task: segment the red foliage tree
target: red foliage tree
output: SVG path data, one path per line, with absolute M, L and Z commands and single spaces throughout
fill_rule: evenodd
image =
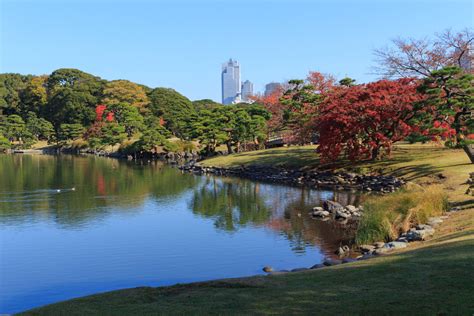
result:
M 267 122 L 268 131 L 271 133 L 277 133 L 283 130 L 285 126 L 285 121 L 284 123 L 283 115 L 285 107 L 281 104 L 280 99 L 283 94 L 283 88 L 280 86 L 273 91 L 267 95 L 258 96 L 254 97 L 255 102 L 264 106 L 271 114 L 271 118 Z
M 96 114 L 96 121 L 102 121 L 104 113 L 107 107 L 106 108 L 106 105 L 99 104 L 101 105 L 97 105 L 95 110 Z
M 351 160 L 376 159 L 382 154 L 389 154 L 393 143 L 403 139 L 417 128 L 407 123 L 417 114 L 413 111 L 415 103 L 421 101 L 423 96 L 417 92 L 418 83 L 415 79 L 405 78 L 393 81 L 383 80 L 372 83 L 347 87 L 337 87 L 327 94 L 319 107 L 319 113 L 316 127 L 320 136 L 320 143 L 318 150 L 321 154 L 323 161 L 330 161 L 338 158 L 342 153 Z

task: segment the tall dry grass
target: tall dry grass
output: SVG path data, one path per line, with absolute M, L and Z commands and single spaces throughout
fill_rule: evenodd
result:
M 364 210 L 356 235 L 356 244 L 363 244 L 372 243 L 378 241 L 390 241 L 396 239 L 400 233 L 405 232 L 412 226 L 417 224 L 426 223 L 429 217 L 442 215 L 447 210 L 448 206 L 447 194 L 443 190 L 441 186 L 429 186 L 425 188 L 415 185 L 411 185 L 397 192 L 384 196 L 377 196 L 371 197 L 363 204 Z

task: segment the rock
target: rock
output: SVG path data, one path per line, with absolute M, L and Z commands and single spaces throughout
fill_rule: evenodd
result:
M 339 255 L 340 256 L 344 255 L 345 252 L 342 247 L 340 247 L 336 250 L 335 254 Z
M 400 237 L 395 241 L 407 243 L 408 241 L 409 240 L 405 237 Z
M 337 210 L 336 213 L 336 219 L 346 219 L 350 217 L 350 215 L 340 210 Z
M 358 211 L 358 208 L 352 205 L 348 205 L 345 207 L 349 212 L 353 213 Z
M 385 246 L 385 243 L 383 242 L 375 242 L 374 244 L 375 248 L 381 248 Z
M 359 248 L 362 252 L 366 253 L 368 252 L 372 252 L 375 248 L 375 246 L 369 245 L 360 245 Z
M 325 259 L 323 263 L 323 265 L 328 266 L 332 266 L 341 264 L 342 262 L 341 260 L 327 259 Z
M 426 228 L 424 229 L 419 229 L 411 230 L 407 233 L 406 237 L 408 241 L 419 241 L 426 240 L 426 238 L 434 235 L 435 231 L 432 227 L 427 225 L 422 226 Z
M 340 203 L 333 201 L 327 200 L 323 202 L 323 209 L 331 213 L 336 213 L 336 211 L 343 211 L 344 209 L 344 208 Z
M 395 249 L 400 249 L 405 248 L 407 247 L 407 243 L 398 241 L 391 241 L 393 242 L 386 243 L 384 247 L 386 248 Z
M 350 251 L 350 247 L 346 245 L 345 245 L 341 248 L 345 251 L 343 252 L 349 252 Z
M 343 264 L 348 263 L 354 262 L 358 260 L 357 259 L 351 258 L 344 258 L 342 261 Z
M 370 253 L 367 253 L 362 256 L 357 257 L 357 260 L 366 260 L 371 258 L 374 256 Z
M 416 226 L 416 230 L 432 230 L 433 228 L 432 226 L 424 224 L 419 224 Z
M 266 266 L 262 269 L 263 271 L 268 273 L 269 272 L 274 272 L 273 268 L 270 266 Z
M 317 269 L 325 267 L 325 265 L 321 263 L 320 264 L 316 264 L 309 268 L 312 269 Z
M 324 208 L 322 207 L 317 206 L 312 208 L 313 212 L 324 211 Z
M 437 217 L 431 217 L 429 218 L 428 219 L 427 224 L 433 227 L 436 226 L 437 226 L 442 223 L 443 223 L 443 220 L 441 218 Z
M 322 211 L 317 211 L 312 213 L 313 216 L 316 217 L 326 217 L 330 215 L 331 214 L 327 211 L 321 210 Z
M 309 269 L 307 268 L 294 268 L 296 269 L 292 269 L 291 272 L 296 272 L 305 271 Z
M 391 250 L 392 250 L 391 248 L 387 248 L 383 247 L 384 248 L 379 248 L 374 250 L 372 253 L 374 255 L 381 255 L 386 253 L 390 251 Z

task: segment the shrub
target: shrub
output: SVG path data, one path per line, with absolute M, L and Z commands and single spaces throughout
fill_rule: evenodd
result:
M 425 223 L 429 217 L 442 215 L 447 209 L 448 205 L 447 200 L 447 196 L 439 186 L 432 186 L 425 188 L 417 186 L 411 186 L 397 192 L 384 196 L 371 197 L 363 204 L 364 210 L 356 235 L 356 244 L 372 243 L 378 241 L 389 241 L 398 237 L 400 233 L 405 232 L 413 225 Z
M 78 150 L 87 148 L 89 145 L 89 144 L 86 140 L 82 139 L 77 139 L 71 142 L 71 148 L 74 149 Z

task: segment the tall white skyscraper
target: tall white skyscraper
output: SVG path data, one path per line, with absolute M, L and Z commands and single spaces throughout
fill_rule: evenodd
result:
M 241 93 L 242 101 L 244 102 L 248 102 L 253 101 L 249 98 L 253 95 L 253 83 L 248 80 L 247 80 L 243 82 L 241 88 Z
M 231 59 L 222 65 L 221 82 L 222 80 L 222 104 L 230 104 L 235 103 L 239 101 L 241 96 L 240 68 L 240 66 L 238 62 Z

